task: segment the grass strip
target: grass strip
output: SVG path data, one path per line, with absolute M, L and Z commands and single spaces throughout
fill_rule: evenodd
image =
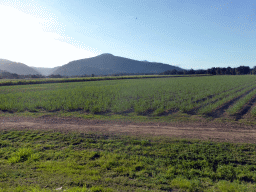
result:
M 237 144 L 208 142 L 195 140 L 173 139 L 161 137 L 141 137 L 118 135 L 111 135 L 96 133 L 39 131 L 23 130 L 25 131 L 9 130 L 0 132 L 0 191 L 53 191 L 59 189 L 60 191 L 169 191 L 177 189 L 184 191 L 256 191 L 256 171 L 256 144 Z

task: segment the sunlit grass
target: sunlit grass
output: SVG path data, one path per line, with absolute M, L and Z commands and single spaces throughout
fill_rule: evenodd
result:
M 256 191 L 255 183 L 256 179 L 256 163 L 255 159 L 256 151 L 256 144 L 235 144 L 208 142 L 193 140 L 177 140 L 161 137 L 157 138 L 149 137 L 139 137 L 116 135 L 109 135 L 97 133 L 86 133 L 42 131 L 10 131 L 0 131 L 0 191 L 52 191 L 59 188 L 68 191 L 169 191 L 173 189 L 179 189 L 185 191 Z

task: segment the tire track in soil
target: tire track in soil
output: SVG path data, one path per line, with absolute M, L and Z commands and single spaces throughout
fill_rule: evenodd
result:
M 0 130 L 8 131 L 9 130 L 29 130 L 52 131 L 59 131 L 67 133 L 74 131 L 84 133 L 101 133 L 105 135 L 112 134 L 118 135 L 118 134 L 122 135 L 149 136 L 162 136 L 177 139 L 183 138 L 184 139 L 195 139 L 220 142 L 243 143 L 256 143 L 256 129 L 252 126 L 243 126 L 236 124 L 207 123 L 171 123 L 157 123 L 153 122 L 149 123 L 121 122 L 93 120 L 89 120 L 77 118 L 69 118 L 47 117 L 36 118 L 20 117 L 0 117 Z

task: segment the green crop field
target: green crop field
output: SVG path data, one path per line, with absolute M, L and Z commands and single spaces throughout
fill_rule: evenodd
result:
M 104 116 L 113 115 L 130 116 L 128 115 L 150 117 L 150 118 L 169 117 L 178 114 L 190 116 L 196 115 L 206 117 L 218 118 L 223 117 L 241 119 L 244 115 L 248 113 L 252 120 L 256 114 L 256 109 L 254 105 L 256 97 L 256 76 L 250 75 L 242 76 L 215 76 L 193 77 L 163 78 L 139 79 L 126 79 L 106 81 L 97 81 L 75 82 L 45 84 L 6 86 L 0 86 L 0 109 L 3 113 L 28 112 L 34 113 L 39 112 L 62 112 L 66 113 L 75 112 L 94 114 Z
M 207 76 L 209 75 L 201 74 L 196 74 L 194 75 L 140 75 L 120 76 L 116 76 L 90 77 L 81 77 L 73 78 L 75 77 L 67 78 L 45 78 L 39 79 L 41 78 L 23 79 L 0 79 L 0 86 L 17 85 L 37 84 L 54 83 L 76 82 L 92 81 L 109 80 L 128 79 L 134 79 L 151 78 L 155 78 L 174 77 L 179 77 L 188 76 L 186 77 L 195 76 Z

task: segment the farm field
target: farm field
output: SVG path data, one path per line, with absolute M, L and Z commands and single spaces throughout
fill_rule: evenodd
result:
M 39 84 L 0 86 L 0 192 L 11 191 L 18 192 L 65 191 L 69 192 L 124 191 L 210 191 L 214 192 L 229 191 L 256 191 L 256 160 L 256 120 L 256 76 L 246 75 L 244 76 L 216 76 L 167 78 L 129 79 Z
M 58 83 L 75 82 L 94 81 L 109 80 L 128 79 L 133 79 L 152 78 L 162 78 L 169 77 L 167 78 L 174 77 L 182 77 L 201 76 L 207 76 L 209 75 L 201 74 L 196 74 L 192 75 L 139 75 L 119 76 L 113 76 L 93 77 L 80 77 L 74 78 L 76 77 L 64 78 L 41 78 L 21 79 L 0 79 L 0 86 L 19 85 L 39 84 L 54 83 Z
M 197 119 L 237 121 L 255 124 L 256 109 L 255 105 L 256 95 L 256 76 L 248 75 L 244 76 L 215 76 L 193 77 L 165 78 L 141 79 L 128 79 L 105 81 L 76 82 L 28 85 L 4 86 L 0 86 L 0 115 L 25 113 L 36 114 L 46 113 L 68 115 L 79 115 L 85 118 L 128 118 L 147 120 L 155 120 L 160 119 L 172 121 L 179 120 L 195 120 Z

